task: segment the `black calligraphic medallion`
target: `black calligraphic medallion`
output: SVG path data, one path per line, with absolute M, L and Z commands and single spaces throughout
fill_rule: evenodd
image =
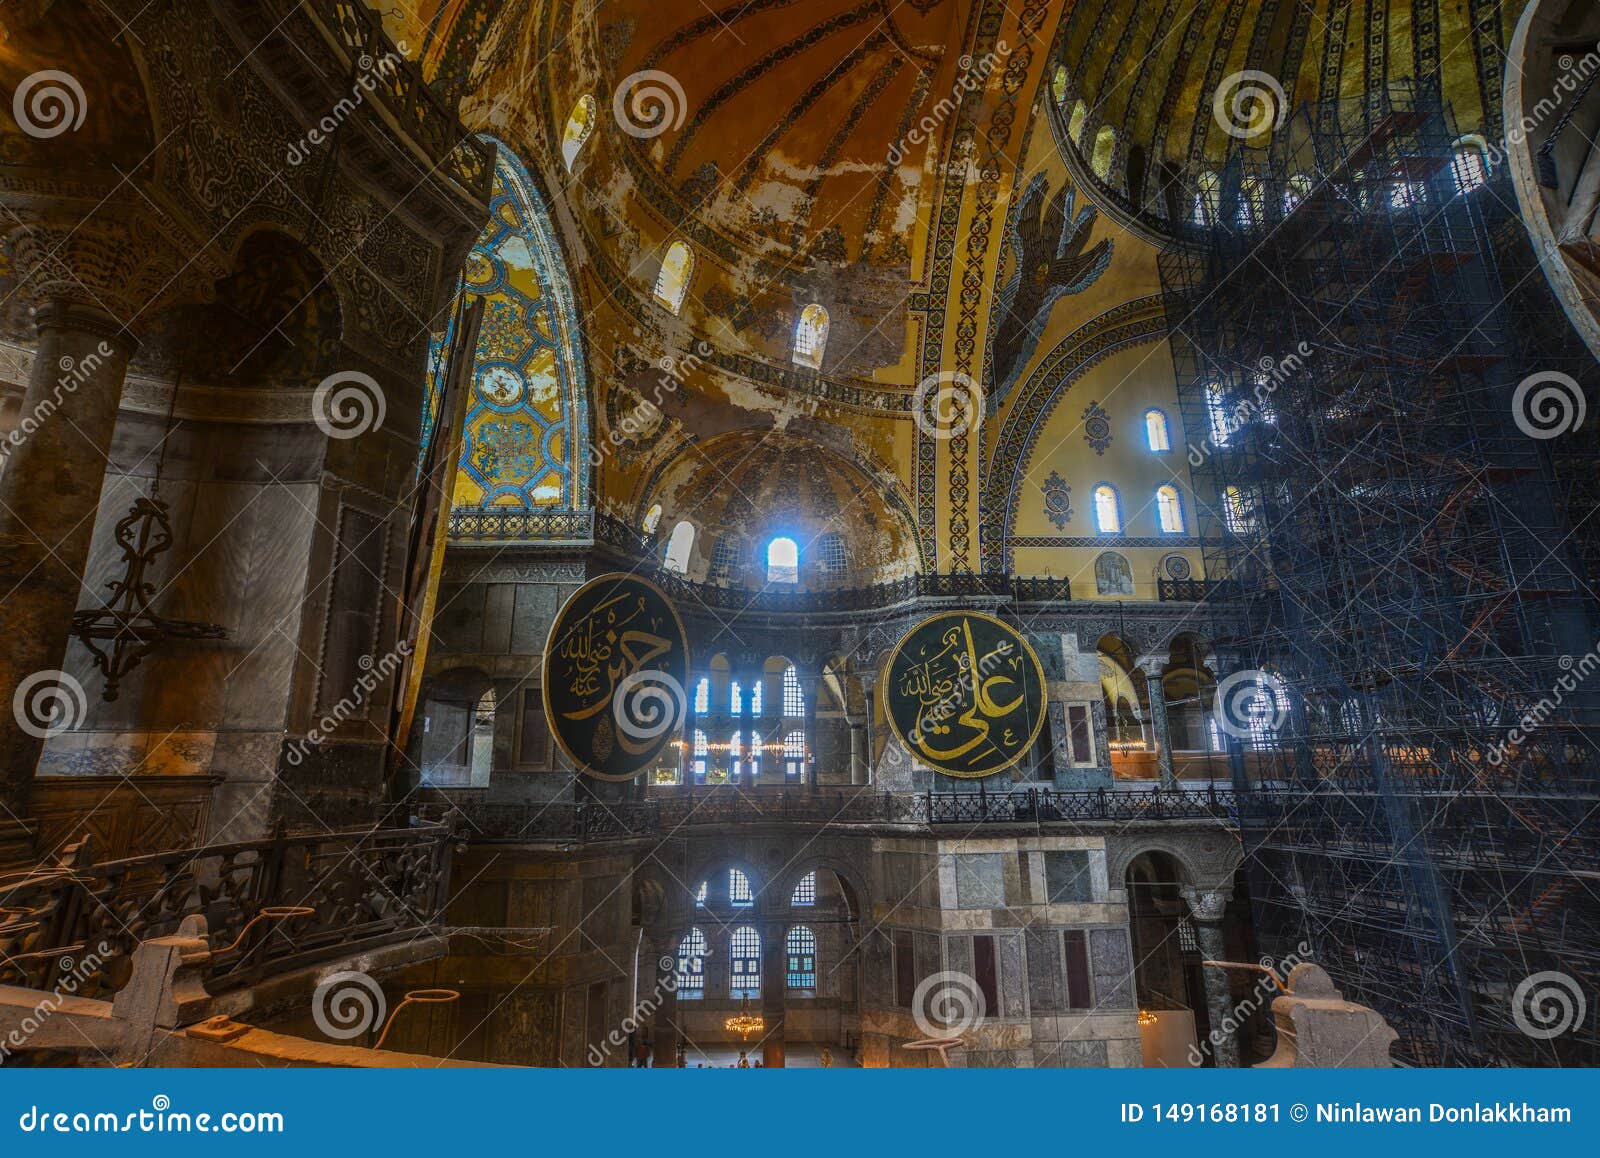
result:
M 1045 720 L 1046 692 L 1043 668 L 1036 654 L 1019 633 L 997 618 L 974 612 L 943 612 L 924 621 L 904 636 L 891 655 L 881 684 L 886 713 L 895 736 L 920 761 L 950 776 L 979 779 L 1001 771 L 1022 759 L 1034 742 Z
M 588 775 L 611 781 L 629 780 L 653 766 L 667 745 L 680 737 L 686 713 L 689 654 L 684 627 L 670 598 L 653 583 L 617 572 L 591 580 L 571 596 L 556 617 L 544 651 L 543 698 L 548 724 L 562 750 Z

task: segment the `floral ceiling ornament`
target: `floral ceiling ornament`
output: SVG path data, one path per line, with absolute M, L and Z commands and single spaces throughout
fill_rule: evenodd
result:
M 1085 440 L 1097 455 L 1103 455 L 1114 439 L 1108 413 L 1097 401 L 1091 401 L 1082 414 Z
M 1059 530 L 1065 530 L 1073 515 L 1071 504 L 1071 487 L 1053 470 L 1041 486 L 1044 499 L 1045 513 L 1050 522 Z

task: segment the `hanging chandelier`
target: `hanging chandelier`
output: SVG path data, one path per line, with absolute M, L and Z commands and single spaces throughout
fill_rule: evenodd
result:
M 724 1024 L 727 1030 L 740 1034 L 743 1040 L 747 1042 L 750 1034 L 762 1032 L 766 1027 L 763 1017 L 758 1014 L 749 1013 L 748 996 L 742 1000 L 740 1013 L 727 1019 Z

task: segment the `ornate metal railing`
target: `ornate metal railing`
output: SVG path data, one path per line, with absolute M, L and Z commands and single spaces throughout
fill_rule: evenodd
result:
M 1065 579 L 1036 579 L 997 575 L 953 574 L 919 575 L 870 587 L 811 591 L 794 591 L 771 587 L 755 590 L 697 583 L 667 571 L 653 576 L 671 596 L 691 606 L 695 603 L 713 609 L 738 612 L 809 613 L 873 610 L 891 607 L 918 599 L 947 598 L 1026 602 L 1071 601 L 1071 583 Z
M 384 31 L 378 14 L 358 0 L 311 0 L 310 6 L 318 22 L 326 26 L 352 63 L 354 72 L 369 77 L 383 105 L 406 135 L 456 183 L 487 201 L 491 190 L 495 148 L 464 131 L 458 118 L 428 89 L 419 69 L 407 61 L 395 66 L 377 67 L 377 62 L 399 61 L 397 50 Z
M 534 511 L 485 509 L 455 509 L 450 513 L 449 538 L 464 540 L 556 542 L 588 546 L 594 539 L 595 517 L 592 512 L 567 510 Z
M 1060 821 L 1115 822 L 1215 819 L 1237 823 L 1233 790 L 1212 787 L 1202 790 L 1155 788 L 1144 790 L 1107 789 L 1079 791 L 1028 789 L 989 793 L 981 787 L 975 792 L 927 794 L 927 813 L 930 824 L 1035 823 Z
M 206 984 L 212 993 L 248 985 L 275 973 L 413 938 L 439 922 L 447 895 L 451 845 L 448 827 L 426 827 L 303 835 L 169 852 L 96 864 L 90 840 L 72 847 L 58 863 L 0 885 L 0 983 L 48 991 L 72 976 L 76 995 L 91 996 L 120 988 L 129 978 L 133 950 L 143 940 L 176 933 L 186 917 L 203 916 L 213 946 L 239 945 L 212 957 Z M 311 913 L 283 917 L 277 910 L 307 910 Z
M 1148 789 L 1067 791 L 1041 788 L 1004 791 L 897 793 L 852 789 L 782 792 L 751 791 L 729 786 L 702 791 L 683 792 L 642 802 L 516 804 L 458 800 L 426 803 L 421 810 L 429 818 L 451 822 L 465 840 L 477 842 L 585 841 L 669 835 L 680 830 L 726 824 L 801 823 L 824 825 L 899 825 L 1078 822 L 1179 821 L 1213 819 L 1236 822 L 1232 789 Z
M 1227 598 L 1229 594 L 1228 585 L 1221 581 L 1194 579 L 1179 580 L 1167 579 L 1159 579 L 1158 584 L 1158 599 L 1163 602 L 1203 602 L 1215 599 Z

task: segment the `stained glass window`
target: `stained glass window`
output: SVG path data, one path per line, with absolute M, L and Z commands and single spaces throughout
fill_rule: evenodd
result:
M 733 998 L 749 997 L 754 998 L 760 996 L 761 949 L 760 938 L 757 930 L 749 926 L 742 926 L 734 930 L 730 938 L 730 993 Z
M 815 933 L 808 927 L 801 925 L 790 929 L 786 938 L 786 984 L 789 989 L 815 990 L 817 981 L 817 939 Z

